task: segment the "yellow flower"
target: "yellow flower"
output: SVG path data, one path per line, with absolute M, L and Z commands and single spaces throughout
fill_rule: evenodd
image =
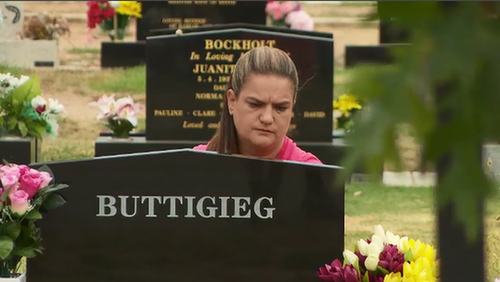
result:
M 338 99 L 333 102 L 333 108 L 342 112 L 344 116 L 349 117 L 350 115 L 350 111 L 354 109 L 360 109 L 362 108 L 355 97 L 353 95 L 347 94 L 342 94 Z
M 411 260 L 415 261 L 419 259 L 420 258 L 427 258 L 433 265 L 435 264 L 436 256 L 436 249 L 432 246 L 424 243 L 419 240 L 409 239 L 403 243 L 403 250 L 405 254 L 410 250 L 411 250 Z
M 398 273 L 390 273 L 385 276 L 383 282 L 402 282 L 402 277 L 400 272 L 396 272 Z
M 422 257 L 414 261 L 409 262 L 405 262 L 403 266 L 403 276 L 401 282 L 437 282 L 437 273 L 434 261 L 432 261 L 425 257 Z
M 141 11 L 142 7 L 140 2 L 136 1 L 119 1 L 119 5 L 116 10 L 117 13 L 134 17 L 138 18 L 142 18 Z

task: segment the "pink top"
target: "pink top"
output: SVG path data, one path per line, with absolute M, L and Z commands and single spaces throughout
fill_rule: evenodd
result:
M 284 142 L 282 148 L 278 154 L 277 159 L 282 160 L 299 162 L 317 164 L 323 164 L 317 157 L 310 153 L 304 151 L 297 146 L 289 137 L 285 136 Z M 194 150 L 206 151 L 208 145 L 204 144 L 193 147 L 193 151 Z

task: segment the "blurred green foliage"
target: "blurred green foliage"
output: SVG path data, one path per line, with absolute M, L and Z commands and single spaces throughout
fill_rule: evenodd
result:
M 500 140 L 500 94 L 500 21 L 491 16 L 498 14 L 499 5 L 481 2 L 388 2 L 379 2 L 378 16 L 382 19 L 396 18 L 401 27 L 409 29 L 411 36 L 409 44 L 391 48 L 396 62 L 389 65 L 364 65 L 353 68 L 348 86 L 352 93 L 368 102 L 370 108 L 362 115 L 355 116 L 356 131 L 346 140 L 354 147 L 344 162 L 347 172 L 360 160 L 374 172 L 382 168 L 385 160 L 399 165 L 398 151 L 395 142 L 395 134 L 402 125 L 410 126 L 425 150 L 422 162 L 434 164 L 448 153 L 452 154 L 453 160 L 437 189 L 439 204 L 453 203 L 456 217 L 466 228 L 471 239 L 476 238 L 478 225 L 477 207 L 495 188 L 484 173 L 478 147 L 484 140 Z M 439 115 L 445 111 L 453 114 L 447 123 L 439 123 Z M 446 84 L 453 85 L 444 92 L 437 89 Z

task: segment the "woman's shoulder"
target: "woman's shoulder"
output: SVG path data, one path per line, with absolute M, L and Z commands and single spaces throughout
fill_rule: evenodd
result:
M 293 140 L 286 136 L 285 137 L 283 147 L 278 156 L 279 159 L 298 162 L 318 164 L 323 164 L 315 155 L 309 152 L 304 151 L 304 150 L 297 146 Z

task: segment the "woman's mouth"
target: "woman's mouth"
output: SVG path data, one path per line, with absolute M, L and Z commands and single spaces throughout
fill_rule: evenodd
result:
M 263 133 L 272 134 L 273 132 L 269 130 L 263 129 L 255 129 L 258 131 Z

